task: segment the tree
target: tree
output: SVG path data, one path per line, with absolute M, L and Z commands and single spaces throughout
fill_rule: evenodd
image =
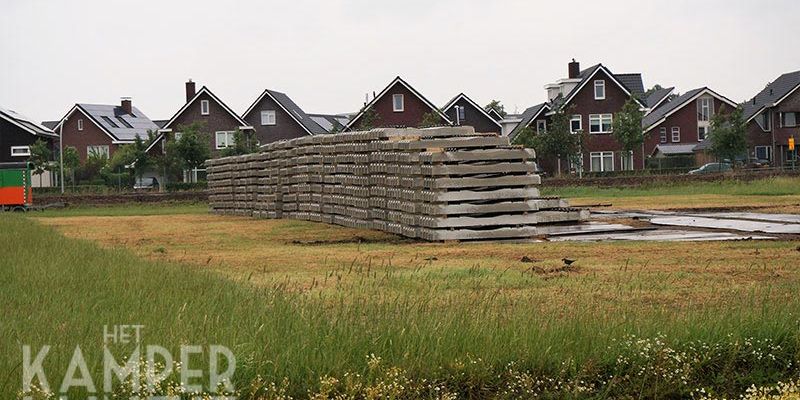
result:
M 65 168 L 65 172 L 68 171 L 71 178 L 71 182 L 74 188 L 76 183 L 76 179 L 75 174 L 80 165 L 80 158 L 76 147 L 68 146 L 63 149 L 63 167 Z
M 191 170 L 198 169 L 204 165 L 205 161 L 211 157 L 209 146 L 210 139 L 207 134 L 201 132 L 202 124 L 197 122 L 186 126 L 178 127 L 181 133 L 180 138 L 171 142 L 167 147 L 167 153 L 173 153 L 177 158 L 180 164 L 181 168 Z
M 612 125 L 612 132 L 615 138 L 620 144 L 626 153 L 631 153 L 636 149 L 640 148 L 644 141 L 644 135 L 642 125 L 643 112 L 640 110 L 640 106 L 634 97 L 630 97 L 626 102 L 620 111 L 615 114 Z M 633 169 L 633 165 L 629 165 L 630 169 Z
M 484 111 L 489 112 L 490 110 L 494 110 L 502 117 L 506 117 L 507 115 L 506 110 L 505 112 L 504 107 L 499 100 L 493 100 L 483 108 L 486 110 Z
M 418 126 L 420 128 L 424 128 L 437 126 L 441 126 L 444 122 L 438 112 L 434 111 L 430 111 L 430 112 L 423 114 L 422 118 Z
M 711 121 L 711 125 L 707 140 L 710 140 L 709 152 L 722 160 L 729 159 L 735 169 L 736 157 L 747 153 L 746 123 L 743 116 L 743 109 L 739 107 L 728 113 L 724 106 L 714 115 Z
M 572 133 L 570 129 L 570 118 L 563 109 L 559 109 L 556 113 L 552 115 L 549 126 L 545 133 L 537 134 L 532 127 L 526 127 L 515 137 L 514 142 L 534 149 L 537 155 L 537 159 L 544 157 L 554 158 L 559 162 L 558 175 L 561 173 L 560 163 L 562 159 L 566 159 L 575 162 L 579 160 L 581 149 L 581 135 Z
M 39 176 L 39 182 L 41 186 L 41 175 L 46 171 L 50 170 L 52 164 L 50 164 L 52 153 L 48 147 L 47 143 L 40 139 L 37 139 L 34 144 L 30 146 L 30 156 L 29 160 L 33 165 L 33 174 Z
M 258 151 L 258 144 L 252 132 L 253 131 L 243 132 L 237 128 L 234 132 L 234 142 L 233 146 L 230 146 L 221 151 L 221 156 L 231 156 L 248 154 L 253 153 Z
M 380 122 L 380 116 L 374 108 L 370 107 L 363 111 L 357 129 L 363 131 L 369 130 L 377 127 Z

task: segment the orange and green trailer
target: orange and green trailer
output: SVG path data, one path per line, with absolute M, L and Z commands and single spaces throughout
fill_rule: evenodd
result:
M 0 163 L 0 210 L 24 211 L 33 205 L 31 181 L 31 164 L 26 162 Z

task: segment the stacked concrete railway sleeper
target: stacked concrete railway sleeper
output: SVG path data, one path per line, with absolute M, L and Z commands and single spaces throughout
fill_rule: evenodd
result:
M 208 164 L 211 211 L 222 214 L 247 215 L 266 218 L 291 218 L 385 231 L 409 237 L 433 241 L 460 240 L 520 239 L 536 236 L 538 225 L 579 221 L 587 217 L 587 212 L 571 208 L 561 199 L 541 196 L 536 186 L 540 183 L 533 160 L 533 151 L 509 145 L 508 138 L 490 134 L 477 133 L 469 126 L 423 129 L 378 129 L 369 131 L 313 136 L 273 143 L 262 147 L 258 154 L 210 160 Z

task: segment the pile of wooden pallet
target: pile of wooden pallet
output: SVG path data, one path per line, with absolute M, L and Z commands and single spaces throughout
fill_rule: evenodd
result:
M 290 218 L 329 223 L 351 227 L 382 230 L 409 237 L 433 241 L 529 238 L 537 235 L 537 225 L 574 222 L 587 218 L 586 212 L 568 207 L 567 203 L 559 198 L 541 197 L 537 187 L 541 179 L 535 172 L 532 150 L 511 146 L 506 137 L 477 133 L 471 127 L 445 127 L 426 129 L 378 129 L 370 131 L 311 136 L 265 145 L 258 154 L 223 158 L 207 161 L 211 208 L 214 213 L 271 218 Z

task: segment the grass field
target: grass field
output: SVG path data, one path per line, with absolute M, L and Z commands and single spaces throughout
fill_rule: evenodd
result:
M 498 243 L 452 244 L 416 243 L 386 234 L 291 220 L 274 221 L 206 215 L 203 206 L 180 206 L 152 211 L 137 207 L 115 207 L 79 212 L 67 210 L 0 218 L 0 249 L 3 255 L 0 299 L 4 304 L 0 326 L 0 398 L 13 398 L 20 386 L 20 345 L 53 345 L 46 363 L 51 386 L 57 388 L 75 345 L 80 344 L 90 362 L 92 376 L 102 377 L 100 341 L 104 324 L 143 324 L 145 341 L 174 350 L 182 344 L 222 344 L 232 349 L 238 361 L 234 383 L 243 398 L 333 398 L 534 398 L 701 398 L 705 395 L 736 397 L 752 385 L 766 386 L 799 378 L 800 243 L 791 241 L 682 243 Z M 636 198 L 657 205 L 661 194 L 616 193 L 618 199 Z M 562 257 L 577 259 L 573 268 L 563 268 Z M 756 193 L 741 196 L 794 196 L 798 194 Z M 729 196 L 724 188 L 710 195 Z

